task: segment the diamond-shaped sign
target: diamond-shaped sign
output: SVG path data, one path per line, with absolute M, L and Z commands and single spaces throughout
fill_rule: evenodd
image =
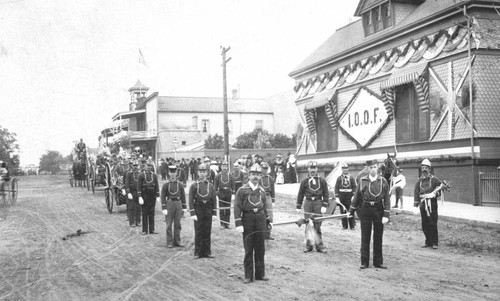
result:
M 369 144 L 370 144 L 377 135 L 384 127 L 388 120 L 389 116 L 382 100 L 376 95 L 364 87 L 361 87 L 354 96 L 348 106 L 339 119 L 339 124 L 342 128 L 361 148 L 365 148 Z

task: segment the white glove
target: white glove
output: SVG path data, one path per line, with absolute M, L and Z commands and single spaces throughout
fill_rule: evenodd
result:
M 273 202 L 272 204 L 272 208 L 274 208 L 275 207 L 275 203 Z
M 427 193 L 427 198 L 435 198 L 436 197 L 436 193 L 432 192 L 428 194 Z
M 192 215 L 194 216 L 191 216 L 191 219 L 194 221 L 198 221 L 198 219 L 196 215 Z
M 419 208 L 417 207 L 413 207 L 412 210 L 413 213 L 415 214 L 419 214 Z
M 160 197 L 157 197 L 156 200 L 158 203 L 161 203 L 161 201 Z
M 168 215 L 168 211 L 169 210 L 165 209 L 163 211 L 162 209 L 162 213 L 165 215 Z
M 239 226 L 235 228 L 236 231 L 240 233 L 243 233 L 244 231 L 243 226 Z
M 301 213 L 301 209 L 296 209 L 296 211 L 299 215 Z
M 126 194 L 126 190 L 124 189 L 122 189 L 122 195 L 125 196 Z
M 270 228 L 272 229 L 273 227 L 273 223 L 269 223 Z
M 183 213 L 187 213 L 189 211 L 186 209 L 182 209 Z
M 142 205 L 144 204 L 144 201 L 142 197 L 139 197 L 139 204 Z
M 335 199 L 335 201 L 337 204 L 341 204 L 340 200 L 337 196 Z
M 325 207 L 321 207 L 321 214 L 325 214 L 327 210 L 327 208 Z
M 212 216 L 212 221 L 213 221 L 217 220 L 217 216 L 213 215 Z
M 132 194 L 130 193 L 129 192 L 127 196 L 128 198 L 128 199 L 132 200 L 133 198 Z
M 382 220 L 382 224 L 386 224 L 389 220 L 387 217 L 383 217 Z

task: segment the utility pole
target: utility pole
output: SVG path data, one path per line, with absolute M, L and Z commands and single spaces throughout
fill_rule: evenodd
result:
M 228 166 L 230 166 L 229 150 L 228 123 L 228 113 L 227 94 L 226 71 L 226 64 L 232 59 L 230 58 L 226 59 L 226 54 L 230 49 L 230 45 L 226 48 L 221 46 L 222 52 L 222 56 L 223 78 L 223 106 L 224 114 L 223 112 L 224 120 L 224 141 L 225 159 L 226 163 L 227 161 Z

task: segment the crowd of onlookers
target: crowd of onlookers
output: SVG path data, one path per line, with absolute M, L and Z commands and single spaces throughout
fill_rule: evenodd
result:
M 197 180 L 198 166 L 203 163 L 209 166 L 216 174 L 220 173 L 222 164 L 225 161 L 220 157 L 211 157 L 207 156 L 202 158 L 196 158 L 192 157 L 191 159 L 182 158 L 178 161 L 171 157 L 163 158 L 159 159 L 157 173 L 161 175 L 161 180 L 166 180 L 168 177 L 168 170 L 169 166 L 175 165 L 180 169 L 184 170 L 185 177 L 193 180 Z M 268 173 L 275 179 L 276 184 L 297 183 L 298 181 L 296 167 L 296 160 L 295 155 L 288 153 L 287 158 L 283 159 L 281 154 L 266 162 L 269 164 Z M 229 166 L 237 166 L 242 172 L 248 172 L 251 166 L 256 163 L 260 164 L 265 161 L 264 157 L 258 154 L 252 155 L 245 155 L 235 160 L 233 164 L 228 163 Z

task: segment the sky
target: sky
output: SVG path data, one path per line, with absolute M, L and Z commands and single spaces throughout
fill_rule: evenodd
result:
M 238 89 L 241 98 L 265 98 L 293 88 L 295 82 L 287 75 L 338 29 L 355 20 L 353 14 L 359 1 L 325 0 L 126 0 L 115 1 L 93 0 L 0 0 L 0 125 L 16 134 L 21 150 L 21 165 L 38 164 L 41 156 L 49 150 L 57 150 L 65 157 L 81 137 L 89 147 L 97 147 L 100 131 L 111 125 L 111 118 L 118 112 L 127 111 L 130 98 L 128 90 L 139 79 L 150 88 L 148 93 L 157 92 L 162 96 L 223 96 L 221 47 L 232 47 L 227 54 L 231 59 L 227 66 L 227 86 L 229 96 L 232 89 Z M 139 48 L 143 55 L 146 65 L 139 64 Z

